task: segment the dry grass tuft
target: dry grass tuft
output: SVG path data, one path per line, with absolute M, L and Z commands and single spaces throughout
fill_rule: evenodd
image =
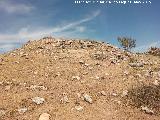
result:
M 130 105 L 135 107 L 140 108 L 143 106 L 147 107 L 153 110 L 156 115 L 160 115 L 159 112 L 160 114 L 160 85 L 156 86 L 152 85 L 151 86 L 147 86 L 143 85 L 145 86 L 135 88 L 130 90 L 129 89 L 128 96 L 127 95 L 129 102 Z
M 150 54 L 156 56 L 160 56 L 160 48 L 155 47 L 151 47 L 149 51 L 147 52 Z

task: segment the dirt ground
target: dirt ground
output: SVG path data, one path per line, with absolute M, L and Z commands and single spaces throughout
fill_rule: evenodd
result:
M 160 58 L 158 57 L 147 54 L 135 54 L 126 52 L 107 43 L 85 40 L 74 39 L 66 40 L 62 38 L 57 38 L 47 37 L 39 40 L 29 41 L 19 49 L 0 55 L 0 120 L 38 120 L 40 115 L 47 112 L 50 116 L 50 120 L 160 120 L 160 88 L 159 84 L 160 80 Z M 39 103 L 33 99 L 38 96 Z M 144 90 L 146 86 L 148 90 Z M 149 90 L 147 86 L 151 87 Z M 154 88 L 154 90 L 150 89 Z

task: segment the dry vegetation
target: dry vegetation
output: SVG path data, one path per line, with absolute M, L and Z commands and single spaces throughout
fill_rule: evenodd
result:
M 155 47 L 151 47 L 149 51 L 147 52 L 150 54 L 156 56 L 160 56 L 160 48 Z
M 128 100 L 130 105 L 132 105 L 134 107 L 141 108 L 145 106 L 148 108 L 149 108 L 153 111 L 154 111 L 153 113 L 151 112 L 148 114 L 155 114 L 159 115 L 160 113 L 160 85 L 155 86 L 155 85 L 146 86 L 148 85 L 144 86 L 142 86 L 129 90 L 127 98 L 124 100 Z

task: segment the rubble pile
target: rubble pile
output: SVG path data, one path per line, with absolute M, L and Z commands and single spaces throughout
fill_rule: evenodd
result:
M 145 54 L 139 54 L 127 52 L 107 43 L 90 40 L 57 38 L 51 37 L 45 37 L 39 40 L 29 41 L 20 48 L 14 50 L 0 55 L 0 120 L 76 120 L 120 120 L 129 119 L 134 120 L 139 119 L 152 120 L 150 119 L 159 120 L 160 118 L 158 106 L 160 108 L 159 90 L 155 88 L 159 88 L 160 78 L 160 62 L 159 57 Z M 143 86 L 152 86 L 153 95 L 145 91 Z M 146 98 L 142 96 L 148 96 Z

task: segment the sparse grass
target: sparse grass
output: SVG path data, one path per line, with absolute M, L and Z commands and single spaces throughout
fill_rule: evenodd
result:
M 129 63 L 135 63 L 139 61 L 136 59 L 137 58 L 132 57 L 129 58 Z
M 127 99 L 129 103 L 129 105 L 139 108 L 141 108 L 141 106 L 145 106 L 153 110 L 156 115 L 160 115 L 160 85 L 156 86 L 153 85 L 149 86 L 144 85 L 144 86 L 139 87 L 129 90 L 128 94 Z

